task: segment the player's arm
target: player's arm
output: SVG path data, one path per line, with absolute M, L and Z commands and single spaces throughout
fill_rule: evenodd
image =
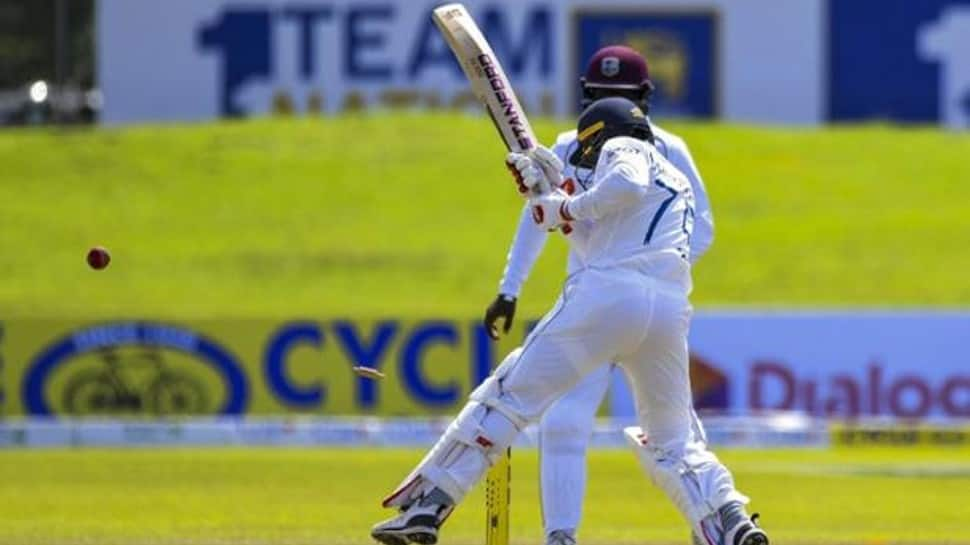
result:
M 530 207 L 527 202 L 522 211 L 517 229 L 508 253 L 506 265 L 499 287 L 499 292 L 494 301 L 487 307 L 483 322 L 490 337 L 497 340 L 499 332 L 497 322 L 502 319 L 502 332 L 508 333 L 512 325 L 519 293 L 544 246 L 548 236 L 546 231 L 537 227 L 531 216 Z M 534 185 L 539 185 L 543 191 L 548 191 L 548 184 L 560 176 L 562 165 L 554 151 L 538 148 L 540 160 L 534 160 L 531 155 L 510 154 L 506 164 L 515 181 L 520 194 L 527 195 L 532 194 Z M 524 173 L 532 169 L 531 175 Z
M 502 331 L 508 334 L 513 322 L 518 296 L 548 238 L 548 231 L 538 228 L 532 217 L 530 205 L 527 203 L 523 208 L 515 235 L 508 253 L 506 266 L 499 287 L 499 292 L 494 301 L 487 307 L 483 321 L 491 338 L 498 339 L 497 321 L 503 320 Z M 555 146 L 550 150 L 540 147 L 528 156 L 521 156 L 525 161 L 517 166 L 513 158 L 518 154 L 511 154 L 506 164 L 516 183 L 520 194 L 527 195 L 531 193 L 531 185 L 535 184 L 536 180 L 526 181 L 520 168 L 527 169 L 533 166 L 539 167 L 539 171 L 534 172 L 534 177 L 542 178 L 546 183 L 555 184 L 561 178 L 562 162 L 570 138 L 565 135 L 560 135 Z
M 695 263 L 712 245 L 714 237 L 714 222 L 710 203 L 703 180 L 686 144 L 680 138 L 669 144 L 669 159 L 673 165 L 686 175 L 691 185 L 695 198 L 695 213 L 694 226 L 690 241 L 691 263 Z
M 523 208 L 517 229 L 508 252 L 506 265 L 499 286 L 499 294 L 486 310 L 484 321 L 488 334 L 494 339 L 498 338 L 497 321 L 503 320 L 502 329 L 504 333 L 508 333 L 512 324 L 520 291 L 543 248 L 548 237 L 547 232 L 538 228 L 532 219 L 528 204 Z
M 650 158 L 638 147 L 625 144 L 623 139 L 614 139 L 604 145 L 602 152 L 603 157 L 602 164 L 597 167 L 604 169 L 606 173 L 600 181 L 589 190 L 577 197 L 567 198 L 560 208 L 562 218 L 566 221 L 593 219 L 594 220 L 619 211 L 636 203 L 645 195 L 648 189 L 649 180 L 643 174 L 649 171 L 647 162 Z
M 499 286 L 499 293 L 517 298 L 548 238 L 547 232 L 537 228 L 532 220 L 528 205 L 524 205 L 521 213 L 517 228 L 508 252 L 506 265 Z

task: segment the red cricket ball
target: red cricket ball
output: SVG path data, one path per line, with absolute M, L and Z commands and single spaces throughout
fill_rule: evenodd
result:
M 98 270 L 106 268 L 110 261 L 110 253 L 103 247 L 97 246 L 90 249 L 87 255 L 87 262 L 91 268 Z

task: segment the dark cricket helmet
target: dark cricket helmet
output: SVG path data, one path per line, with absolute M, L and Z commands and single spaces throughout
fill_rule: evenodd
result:
M 653 137 L 648 118 L 641 108 L 631 100 L 621 97 L 607 97 L 594 102 L 580 115 L 577 127 L 577 137 L 578 147 L 569 158 L 570 165 L 590 169 L 596 166 L 602 146 L 610 139 L 619 136 L 628 136 L 653 143 Z
M 593 101 L 612 96 L 621 96 L 636 102 L 646 114 L 649 110 L 649 101 L 655 87 L 650 80 L 647 63 L 644 57 L 632 48 L 621 45 L 611 45 L 598 50 L 589 61 L 584 76 L 580 78 L 582 96 L 581 105 L 585 110 Z

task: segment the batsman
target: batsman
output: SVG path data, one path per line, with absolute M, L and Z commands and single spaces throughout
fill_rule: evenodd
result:
M 586 485 L 586 453 L 596 413 L 612 381 L 612 375 L 621 370 L 611 363 L 596 369 L 549 408 L 540 421 L 539 448 L 540 452 L 542 513 L 547 545 L 571 545 L 576 543 Z M 583 107 L 588 106 L 599 99 L 617 96 L 631 99 L 648 115 L 654 87 L 650 79 L 647 61 L 633 48 L 615 45 L 602 48 L 591 57 L 579 82 Z M 498 337 L 498 321 L 503 320 L 502 328 L 508 334 L 514 317 L 519 293 L 548 238 L 548 233 L 535 227 L 530 210 L 525 206 L 507 258 L 507 263 L 499 287 L 499 294 L 486 311 L 484 322 L 493 339 Z M 714 225 L 711 209 L 703 181 L 684 140 L 650 121 L 654 144 L 660 153 L 689 180 L 695 198 L 694 225 L 689 244 L 691 264 L 696 263 L 712 244 Z M 567 158 L 578 146 L 576 130 L 559 134 L 551 151 L 566 165 L 561 175 L 566 179 L 566 190 L 575 194 L 588 189 L 592 171 L 569 164 Z M 570 246 L 567 262 L 567 276 L 582 268 L 587 251 L 581 226 L 573 226 L 580 231 L 563 232 Z M 510 169 L 517 178 L 522 178 L 516 164 L 509 164 Z M 650 454 L 640 449 L 641 458 Z M 704 542 L 695 535 L 695 543 Z
M 689 180 L 662 155 L 645 112 L 636 104 L 622 96 L 595 100 L 580 116 L 574 148 L 567 158 L 570 165 L 589 171 L 585 191 L 568 194 L 561 160 L 550 150 L 541 147 L 527 154 L 514 154 L 508 158 L 521 176 L 520 191 L 527 196 L 531 219 L 538 228 L 548 231 L 564 229 L 581 242 L 580 265 L 567 279 L 560 297 L 519 349 L 513 350 L 490 376 L 470 395 L 470 400 L 428 454 L 382 505 L 400 510 L 398 515 L 373 527 L 371 536 L 388 545 L 436 544 L 440 527 L 458 504 L 527 425 L 538 420 L 551 405 L 591 373 L 613 361 L 626 371 L 637 401 L 640 424 L 647 435 L 645 466 L 650 476 L 691 524 L 692 531 L 710 545 L 767 545 L 767 536 L 743 511 L 747 498 L 735 489 L 731 474 L 708 449 L 692 407 L 688 370 L 687 336 L 692 309 L 688 299 L 691 288 L 690 239 L 694 227 L 695 199 Z M 533 188 L 547 186 L 558 189 L 537 193 Z

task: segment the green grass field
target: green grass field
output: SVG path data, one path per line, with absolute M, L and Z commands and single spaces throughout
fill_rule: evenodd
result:
M 378 506 L 381 498 L 421 456 L 421 452 L 392 450 L 216 449 L 208 450 L 69 450 L 0 452 L 0 543 L 7 545 L 223 545 L 363 545 L 371 542 L 367 532 L 372 523 L 388 514 Z M 968 544 L 967 507 L 970 491 L 970 450 L 922 449 L 836 449 L 829 451 L 724 451 L 721 458 L 733 468 L 740 488 L 754 498 L 753 509 L 763 512 L 763 524 L 772 531 L 774 543 L 798 545 L 837 544 Z M 589 489 L 581 538 L 590 545 L 687 544 L 686 524 L 642 474 L 631 452 L 602 450 L 591 455 Z M 516 545 L 541 544 L 535 450 L 521 450 L 513 458 L 512 542 Z M 479 487 L 449 520 L 442 542 L 454 545 L 481 545 L 484 534 L 483 498 Z
M 504 154 L 487 120 L 479 117 L 401 114 L 321 120 L 270 120 L 209 125 L 82 130 L 17 130 L 0 132 L 0 278 L 0 307 L 7 316 L 277 317 L 342 315 L 477 316 L 494 295 L 521 203 L 502 164 Z M 970 135 L 923 129 L 905 130 L 881 126 L 825 129 L 775 129 L 701 124 L 669 126 L 687 139 L 709 187 L 717 224 L 715 245 L 696 270 L 694 301 L 700 305 L 781 305 L 953 306 L 970 304 L 970 284 L 964 281 L 970 262 L 970 186 L 965 179 Z M 554 239 L 523 294 L 522 315 L 539 315 L 551 302 L 563 276 L 565 243 Z M 88 270 L 83 260 L 87 247 L 102 243 L 113 251 L 113 265 L 101 274 Z M 567 124 L 539 122 L 536 129 L 547 142 Z
M 189 319 L 204 317 L 476 317 L 493 297 L 521 204 L 502 164 L 504 154 L 486 119 L 457 115 L 400 115 L 317 120 L 269 120 L 208 125 L 78 130 L 17 130 L 0 132 L 0 316 L 8 317 Z M 966 181 L 970 136 L 928 129 L 862 128 L 782 129 L 692 124 L 669 126 L 687 139 L 709 187 L 717 224 L 715 245 L 696 270 L 694 302 L 703 306 L 909 306 L 966 307 L 970 302 L 970 185 Z M 365 544 L 369 525 L 383 515 L 378 500 L 420 456 L 416 451 L 261 449 L 0 451 L 0 545 Z M 970 544 L 970 450 L 964 449 L 845 449 L 797 451 L 728 451 L 723 454 L 779 544 Z M 626 452 L 593 452 L 583 545 L 686 544 L 686 527 Z M 514 545 L 540 542 L 535 452 L 523 451 L 514 457 Z M 563 276 L 565 244 L 553 239 L 524 292 L 519 315 L 537 316 L 550 304 Z M 475 545 L 483 541 L 482 499 L 480 490 L 452 517 L 444 543 Z M 95 273 L 83 264 L 86 249 L 102 243 L 114 252 L 111 268 Z M 546 142 L 566 124 L 540 121 L 536 126 Z

